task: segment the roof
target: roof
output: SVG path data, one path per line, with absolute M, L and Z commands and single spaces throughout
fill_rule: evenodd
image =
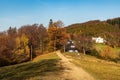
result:
M 75 46 L 73 41 L 72 40 L 68 40 L 67 44 L 65 48 L 66 52 L 67 51 L 73 50 L 75 53 L 77 49 L 76 46 Z

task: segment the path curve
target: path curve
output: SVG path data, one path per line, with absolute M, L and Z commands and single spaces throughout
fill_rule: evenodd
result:
M 61 64 L 65 69 L 62 75 L 65 79 L 66 80 L 94 80 L 94 78 L 82 69 L 83 68 L 78 67 L 72 63 L 68 61 L 70 60 L 67 58 L 62 54 L 61 53 L 60 51 L 55 52 L 57 53 L 57 54 L 61 59 Z

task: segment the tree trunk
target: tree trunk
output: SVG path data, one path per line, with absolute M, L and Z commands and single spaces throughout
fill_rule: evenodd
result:
M 45 52 L 44 51 L 44 43 L 43 38 L 40 42 L 41 47 L 40 45 L 41 53 Z
M 65 44 L 63 45 L 64 49 L 64 54 L 65 52 Z
M 32 62 L 32 44 L 30 47 L 30 56 Z
M 44 41 L 42 39 L 42 54 L 44 51 Z
M 54 46 L 54 51 L 56 51 L 56 37 L 55 35 Z
M 85 56 L 86 52 L 85 54 L 85 49 L 83 47 L 83 53 Z

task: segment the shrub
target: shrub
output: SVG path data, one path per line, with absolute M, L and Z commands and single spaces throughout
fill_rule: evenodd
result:
M 112 48 L 110 46 L 106 46 L 104 49 L 99 52 L 99 56 L 102 58 L 106 59 L 106 60 L 110 59 L 108 60 L 112 60 L 116 59 L 117 56 L 116 55 Z
M 90 55 L 98 57 L 98 51 L 96 49 L 92 49 Z

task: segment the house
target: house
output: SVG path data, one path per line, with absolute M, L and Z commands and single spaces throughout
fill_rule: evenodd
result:
M 107 41 L 103 38 L 99 37 L 92 37 L 92 41 L 95 41 L 95 43 L 105 43 Z
M 73 41 L 72 40 L 68 40 L 67 43 L 65 50 L 67 52 L 78 52 L 77 48 L 75 46 Z

